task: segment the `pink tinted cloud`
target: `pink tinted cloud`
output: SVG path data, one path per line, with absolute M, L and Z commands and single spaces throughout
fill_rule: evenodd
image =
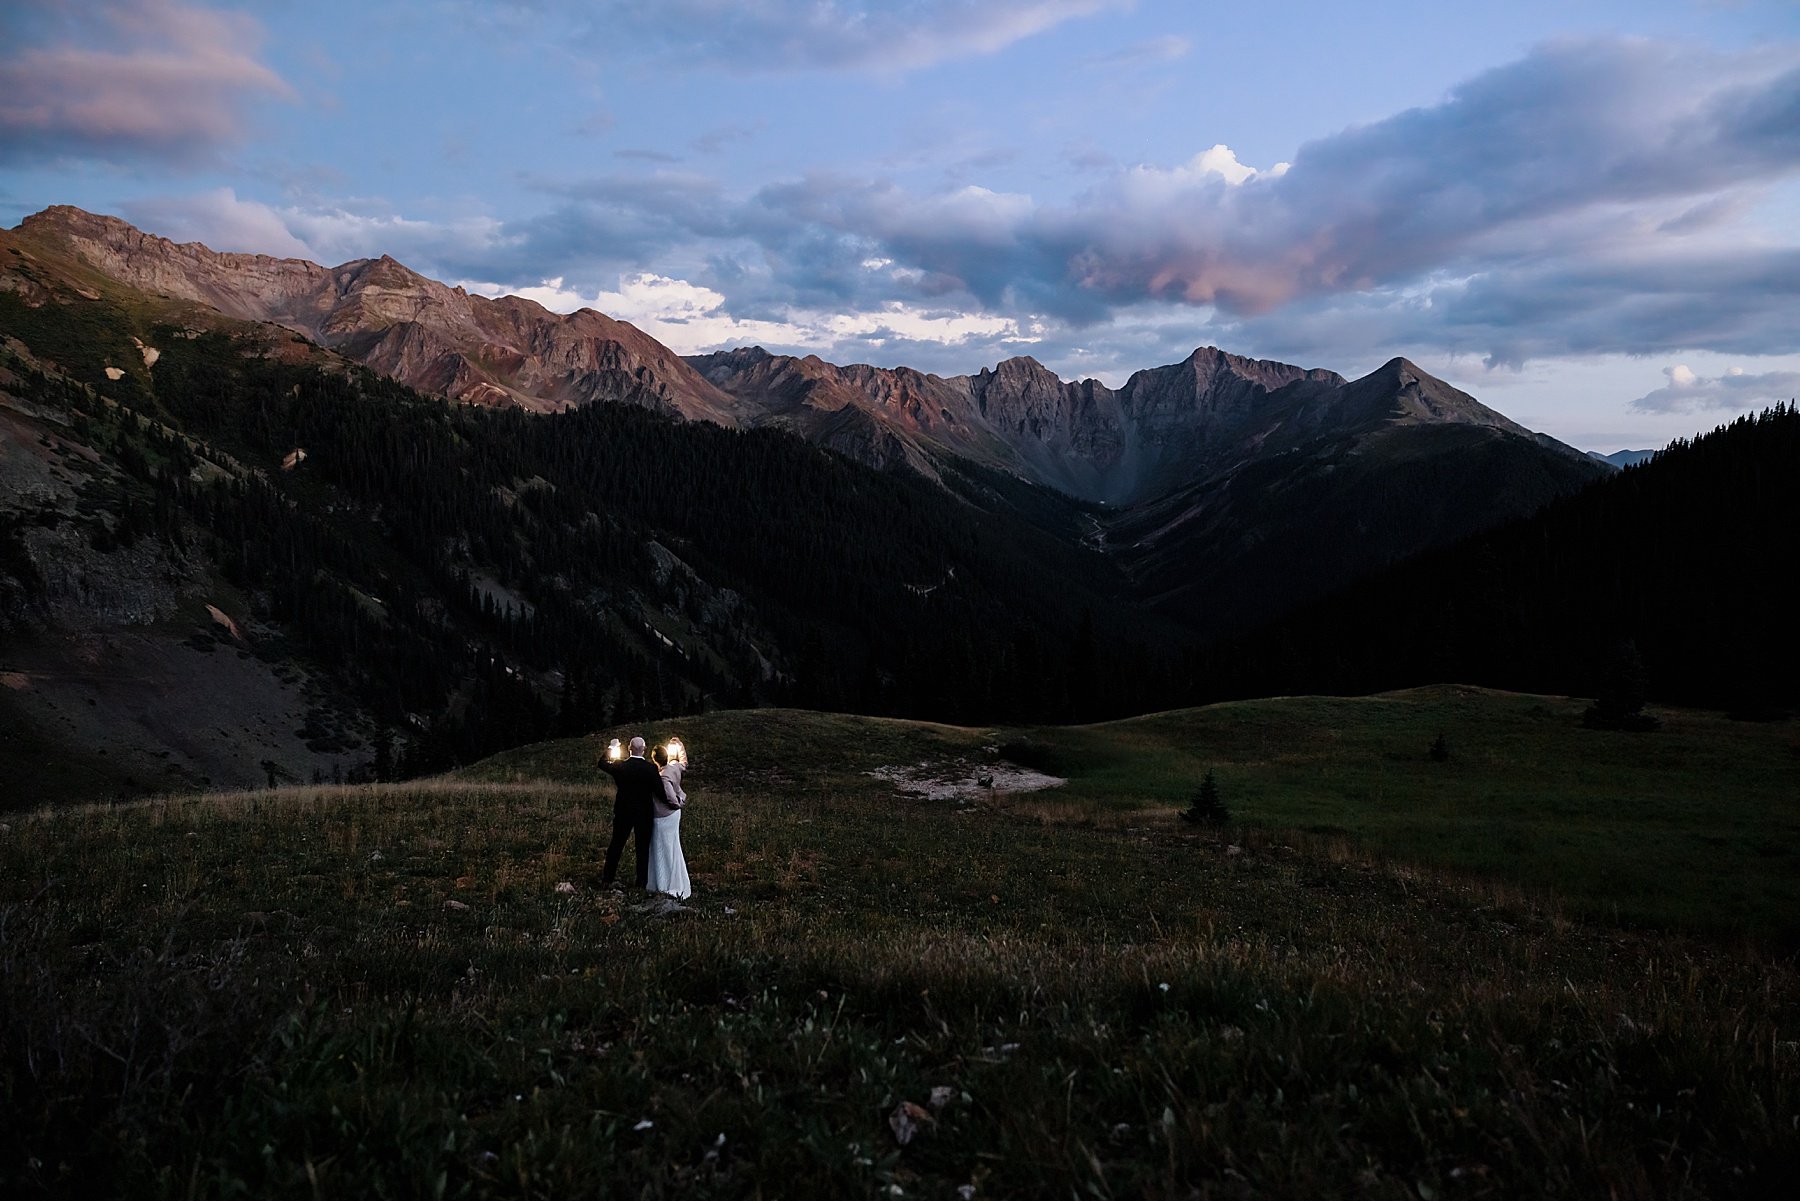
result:
M 197 161 L 244 136 L 246 102 L 262 97 L 293 99 L 290 85 L 258 58 L 263 29 L 252 17 L 164 0 L 116 0 L 76 14 L 58 7 L 51 38 L 0 57 L 0 158 L 166 158 Z
M 1668 384 L 1630 402 L 1632 410 L 1650 413 L 1695 412 L 1711 409 L 1748 409 L 1760 404 L 1772 404 L 1793 400 L 1800 392 L 1800 371 L 1776 371 L 1753 374 L 1736 367 L 1717 377 L 1701 377 L 1682 363 L 1663 370 Z

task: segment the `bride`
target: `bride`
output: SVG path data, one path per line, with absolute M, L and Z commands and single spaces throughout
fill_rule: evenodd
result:
M 655 798 L 653 831 L 650 848 L 647 890 L 681 899 L 690 897 L 692 890 L 680 840 L 680 823 L 686 796 L 680 785 L 687 764 L 681 760 L 671 761 L 664 747 L 658 744 L 651 752 L 662 779 L 663 797 Z

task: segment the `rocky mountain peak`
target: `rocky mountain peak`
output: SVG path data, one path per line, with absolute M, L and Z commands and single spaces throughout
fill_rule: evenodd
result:
M 1003 376 L 1031 376 L 1036 377 L 1055 374 L 1030 355 L 1019 355 L 1000 361 L 993 370 L 992 374 Z
M 475 297 L 419 274 L 386 254 L 329 268 L 303 260 L 215 252 L 198 243 L 179 244 L 143 232 L 116 218 L 58 205 L 24 220 L 16 232 L 24 238 L 70 254 L 110 277 L 140 291 L 208 305 L 231 317 L 287 327 L 420 390 L 474 403 L 503 403 L 544 412 L 592 402 L 618 401 L 726 424 L 737 424 L 734 404 L 677 356 L 641 331 L 591 310 L 561 316 L 520 297 Z
M 1472 397 L 1428 373 L 1404 357 L 1396 357 L 1344 388 L 1347 410 L 1368 420 L 1409 423 L 1453 423 L 1485 426 L 1525 435 L 1525 430 Z
M 1437 381 L 1408 359 L 1396 355 L 1365 378 L 1378 380 L 1396 389 L 1419 385 L 1425 380 Z
M 109 215 L 95 214 L 71 205 L 52 205 L 39 212 L 25 217 L 18 228 L 22 232 L 38 235 L 60 232 L 107 233 L 116 236 L 134 234 L 155 239 L 155 235 L 142 234 L 123 220 Z

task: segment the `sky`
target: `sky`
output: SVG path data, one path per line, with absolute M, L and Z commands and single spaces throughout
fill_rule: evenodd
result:
M 383 254 L 477 293 L 526 295 L 562 312 L 587 305 L 637 324 L 683 354 L 743 345 L 955 375 L 1027 353 L 1063 376 L 1121 384 L 1134 370 L 1178 361 L 1200 345 L 1359 376 L 1400 354 L 1526 425 L 1588 450 L 1656 447 L 1800 394 L 1800 0 L 1480 0 L 1344 4 L 1335 0 L 581 0 L 5 0 L 0 6 L 0 226 L 59 202 L 116 215 L 173 240 L 334 264 Z

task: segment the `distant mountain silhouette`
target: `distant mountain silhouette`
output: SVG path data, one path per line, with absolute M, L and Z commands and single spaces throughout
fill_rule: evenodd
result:
M 1587 452 L 1591 458 L 1619 469 L 1648 461 L 1658 452 L 1654 450 L 1636 450 L 1624 449 L 1608 454 L 1601 454 L 1597 452 Z

